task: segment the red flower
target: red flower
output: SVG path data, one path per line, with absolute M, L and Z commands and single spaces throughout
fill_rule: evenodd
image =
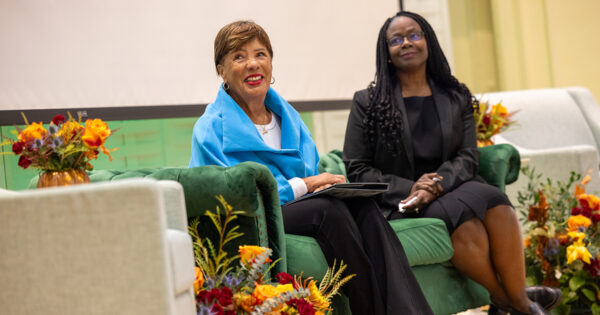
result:
M 276 277 L 277 281 L 281 284 L 287 284 L 292 282 L 293 281 L 293 277 L 289 274 L 284 272 L 281 272 L 276 275 Z
M 64 122 L 65 120 L 65 116 L 58 114 L 59 115 L 55 115 L 52 119 L 53 124 L 54 122 L 54 125 L 58 125 Z
M 584 217 L 590 218 L 591 216 L 591 210 L 588 206 L 588 208 L 583 208 L 581 212 L 581 215 L 586 216 Z
M 585 269 L 589 272 L 592 277 L 598 277 L 600 274 L 600 259 L 598 258 L 593 258 L 595 259 L 591 259 L 590 264 L 588 264 L 584 263 L 584 269 Z
M 19 157 L 18 166 L 23 167 L 21 168 L 27 169 L 32 163 L 32 161 L 28 158 L 24 156 Z
M 582 211 L 581 208 L 575 207 L 572 210 L 571 215 L 577 215 L 581 214 Z
M 486 114 L 483 118 L 482 120 L 483 122 L 486 126 L 490 124 L 491 120 L 490 116 L 488 115 L 490 114 Z
M 595 223 L 599 222 L 600 220 L 600 214 L 596 213 L 597 214 L 593 214 L 591 217 L 592 222 Z
M 587 200 L 582 198 L 582 199 L 579 200 L 580 204 L 582 209 L 590 209 L 590 207 Z
M 23 144 L 22 142 L 14 142 L 12 148 L 13 153 L 17 155 L 21 153 L 23 150 L 24 145 Z
M 286 302 L 287 305 L 298 308 L 297 309 L 299 314 L 302 315 L 313 315 L 316 313 L 312 304 L 311 304 L 307 301 L 304 299 L 300 299 L 294 298 Z
M 227 287 L 223 287 L 219 292 L 218 297 L 218 301 L 221 306 L 227 306 L 231 304 L 232 304 L 232 300 L 233 294 L 231 290 Z

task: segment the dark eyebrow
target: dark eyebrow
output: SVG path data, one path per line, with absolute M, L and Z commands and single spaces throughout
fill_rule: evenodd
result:
M 415 26 L 414 28 L 412 26 L 407 29 L 407 33 L 405 34 L 400 33 L 402 32 L 396 32 L 391 34 L 392 37 L 399 36 L 405 36 L 409 35 L 414 32 L 418 32 L 418 31 Z

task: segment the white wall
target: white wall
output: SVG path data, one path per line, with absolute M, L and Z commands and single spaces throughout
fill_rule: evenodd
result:
M 398 0 L 298 0 L 212 1 L 190 0 L 1 0 L 0 5 L 0 110 L 61 108 L 66 107 L 97 107 L 210 103 L 214 98 L 219 81 L 213 65 L 213 43 L 215 35 L 223 25 L 237 19 L 251 19 L 262 25 L 270 35 L 274 50 L 274 75 L 277 81 L 274 86 L 288 100 L 350 99 L 354 91 L 365 87 L 374 76 L 375 44 L 378 30 L 383 21 L 398 10 Z

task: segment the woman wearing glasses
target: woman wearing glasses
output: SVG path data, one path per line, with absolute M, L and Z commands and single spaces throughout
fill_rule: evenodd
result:
M 396 16 L 389 18 L 380 30 L 377 46 L 376 65 L 376 78 L 367 89 L 355 93 L 347 128 L 343 153 L 349 180 L 360 182 L 390 182 L 390 190 L 381 198 L 380 207 L 388 219 L 411 217 L 431 217 L 443 219 L 450 233 L 455 252 L 452 261 L 457 269 L 486 288 L 494 304 L 491 313 L 509 311 L 513 314 L 544 314 L 561 300 L 560 290 L 544 287 L 525 288 L 525 273 L 522 241 L 516 213 L 506 195 L 497 188 L 487 184 L 477 175 L 478 155 L 476 143 L 471 93 L 468 88 L 454 77 L 431 27 L 423 17 L 409 12 L 399 12 Z

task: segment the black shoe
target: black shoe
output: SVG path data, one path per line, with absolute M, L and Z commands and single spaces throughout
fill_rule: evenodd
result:
M 501 307 L 497 305 L 492 302 L 490 305 L 488 312 L 488 315 L 508 315 L 509 313 L 509 311 L 501 308 Z
M 529 299 L 538 304 L 545 310 L 550 310 L 557 306 L 561 302 L 562 298 L 562 293 L 560 289 L 551 287 L 543 286 L 532 286 L 526 288 L 526 292 Z
M 550 313 L 540 306 L 538 303 L 534 302 L 529 305 L 529 311 L 531 311 L 527 314 L 538 315 L 551 315 L 551 313 Z M 524 315 L 527 313 L 522 313 L 518 311 L 513 311 L 509 314 L 514 315 Z

